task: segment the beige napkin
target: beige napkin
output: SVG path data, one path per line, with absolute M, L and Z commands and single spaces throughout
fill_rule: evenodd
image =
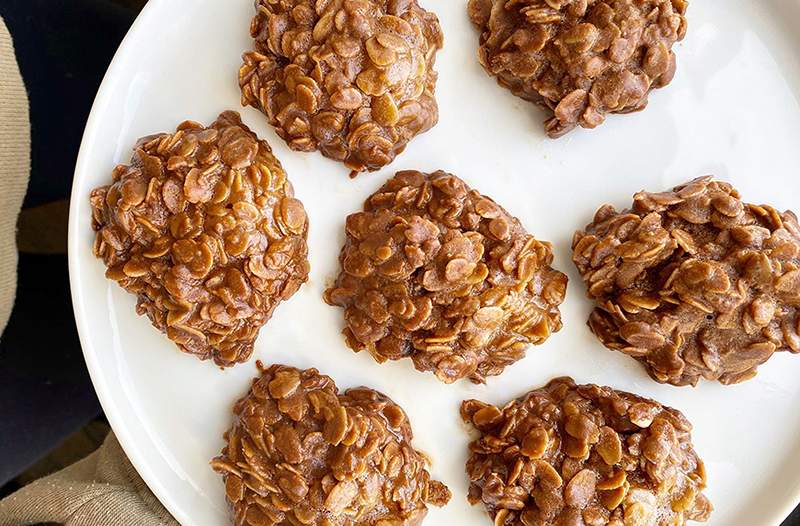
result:
M 88 457 L 65 469 L 28 485 L 0 502 L 0 526 L 23 526 L 44 523 L 54 523 L 66 526 L 169 526 L 178 524 L 169 514 L 147 487 L 128 460 L 112 432 L 100 448 Z
M 110 434 L 103 445 L 87 458 L 61 471 L 30 484 L 0 502 L 0 526 L 19 526 L 45 523 L 71 526 L 169 526 L 178 524 L 169 514 L 149 490 L 130 463 L 114 436 Z M 17 252 L 15 241 L 17 219 L 28 181 L 30 165 L 30 132 L 27 96 L 15 57 L 11 38 L 5 25 L 0 17 L 0 332 L 4 329 L 14 301 L 16 282 Z
M 15 57 L 11 38 L 5 25 L 0 18 L 0 332 L 6 325 L 13 305 L 16 289 L 17 252 L 15 243 L 16 231 L 16 222 L 27 187 L 30 167 L 30 131 L 27 95 Z

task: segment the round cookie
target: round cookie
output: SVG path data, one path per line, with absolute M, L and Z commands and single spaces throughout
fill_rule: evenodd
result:
M 754 377 L 757 368 L 776 351 L 800 352 L 800 229 L 796 215 L 788 211 L 781 214 L 770 206 L 744 203 L 732 185 L 705 176 L 661 193 L 637 192 L 632 209 L 618 212 L 609 204 L 598 209 L 593 222 L 574 235 L 573 260 L 588 286 L 588 296 L 598 302 L 589 319 L 589 327 L 606 347 L 624 352 L 640 361 L 655 380 L 676 385 L 694 385 L 702 378 L 732 385 Z
M 106 276 L 137 296 L 137 313 L 150 317 L 151 323 L 175 342 L 182 351 L 227 367 L 249 359 L 256 336 L 281 301 L 290 298 L 307 279 L 309 268 L 306 243 L 308 222 L 302 203 L 293 197 L 292 185 L 268 145 L 243 125 L 237 112 L 224 112 L 208 129 L 195 122 L 183 122 L 173 134 L 164 133 L 139 139 L 129 165 L 117 165 L 112 174 L 113 184 L 97 188 L 91 192 L 92 226 L 96 232 L 93 253 L 107 264 Z
M 430 479 L 425 456 L 413 448 L 410 423 L 403 410 L 382 393 L 363 387 L 339 393 L 332 379 L 313 369 L 302 370 L 275 364 L 265 370 L 257 363 L 262 375 L 254 380 L 249 393 L 234 405 L 235 423 L 225 435 L 228 444 L 210 464 L 223 476 L 227 500 L 233 509 L 235 525 L 303 524 L 313 526 L 418 526 L 427 512 L 427 504 L 442 506 L 450 499 L 450 492 L 442 483 Z
M 608 113 L 629 113 L 645 108 L 650 90 L 668 85 L 674 76 L 676 64 L 672 46 L 685 37 L 687 0 L 470 0 L 468 8 L 471 21 L 481 32 L 478 57 L 486 71 L 517 96 L 535 103 L 553 113 L 545 123 L 545 131 L 551 137 L 558 137 L 577 127 L 593 128 L 601 124 Z
M 318 150 L 329 158 L 343 162 L 356 173 L 365 170 L 376 170 L 390 163 L 412 138 L 434 126 L 438 119 L 438 108 L 434 95 L 437 75 L 433 69 L 436 53 L 444 43 L 437 16 L 420 7 L 415 0 L 288 0 L 282 1 L 256 0 L 257 13 L 252 22 L 251 34 L 255 41 L 255 50 L 244 53 L 239 75 L 243 103 L 261 110 L 292 149 L 300 151 Z
M 456 176 L 440 171 L 428 175 L 414 170 L 399 172 L 365 202 L 364 211 L 350 215 L 346 222 L 346 242 L 340 255 L 342 270 L 335 284 L 326 291 L 326 302 L 345 308 L 346 342 L 355 352 L 366 350 L 379 362 L 410 357 L 418 371 L 431 371 L 446 384 L 465 377 L 479 384 L 488 376 L 500 374 L 504 368 L 522 358 L 529 343 L 539 344 L 562 326 L 559 308 L 565 296 L 567 277 L 550 267 L 553 257 L 550 243 L 539 241 L 525 231 L 520 222 L 489 198 L 472 189 Z
M 465 422 L 474 426 L 480 434 L 470 445 L 466 470 L 470 481 L 468 499 L 471 504 L 482 503 L 496 526 L 652 526 L 683 525 L 687 520 L 706 521 L 713 508 L 702 492 L 706 485 L 705 467 L 691 445 L 691 425 L 680 412 L 639 396 L 594 385 L 577 386 L 571 378 L 556 378 L 542 388 L 531 391 L 501 408 L 475 400 L 463 401 L 460 414 Z

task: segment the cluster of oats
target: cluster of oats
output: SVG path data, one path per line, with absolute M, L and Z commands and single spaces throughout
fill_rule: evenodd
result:
M 332 526 L 412 526 L 420 524 L 427 512 L 427 504 L 442 506 L 450 499 L 450 492 L 442 483 L 432 480 L 427 469 L 427 459 L 411 445 L 412 433 L 409 421 L 403 410 L 385 395 L 368 388 L 358 388 L 339 393 L 333 380 L 314 369 L 301 370 L 274 364 L 254 380 L 250 392 L 234 405 L 235 423 L 226 434 L 227 444 L 221 455 L 212 461 L 212 467 L 223 476 L 227 499 L 232 507 L 236 525 L 267 526 L 280 524 Z
M 374 0 L 259 0 L 251 28 L 256 50 L 245 53 L 239 75 L 243 103 L 261 110 L 292 149 L 300 151 L 318 150 L 328 157 L 343 162 L 355 172 L 379 169 L 393 160 L 413 137 L 430 129 L 438 121 L 438 108 L 434 95 L 437 76 L 433 69 L 436 52 L 442 47 L 443 39 L 438 20 L 435 15 L 419 7 L 416 1 Z
M 113 184 L 95 189 L 91 194 L 92 224 L 96 233 L 93 253 L 107 264 L 106 276 L 137 296 L 137 313 L 145 315 L 182 350 L 203 359 L 211 359 L 225 367 L 249 359 L 256 336 L 281 301 L 290 298 L 307 279 L 309 268 L 306 242 L 308 223 L 302 203 L 293 197 L 292 185 L 266 142 L 258 140 L 234 112 L 224 112 L 208 129 L 195 122 L 183 122 L 174 133 L 144 137 L 137 143 L 130 165 L 117 165 L 112 174 Z
M 629 113 L 645 108 L 650 90 L 665 86 L 673 79 L 676 66 L 673 45 L 685 37 L 687 0 L 469 0 L 469 16 L 481 33 L 479 59 L 484 68 L 515 95 L 535 103 L 552 112 L 552 116 L 544 124 L 549 137 L 558 137 L 577 127 L 593 128 L 601 124 L 608 113 Z
M 592 223 L 576 234 L 573 243 L 573 259 L 587 284 L 589 296 L 598 302 L 588 324 L 605 346 L 624 352 L 643 363 L 654 380 L 679 385 L 694 384 L 701 378 L 732 384 L 754 377 L 757 367 L 777 351 L 800 352 L 800 228 L 793 212 L 780 213 L 770 206 L 744 203 L 732 185 L 704 176 L 665 192 L 635 194 L 632 209 L 619 212 L 609 205 L 599 208 Z
M 632 394 L 594 385 L 577 385 L 569 378 L 559 378 L 500 407 L 474 400 L 462 402 L 461 417 L 481 433 L 470 445 L 467 473 L 470 480 L 469 499 L 472 504 L 482 503 L 497 526 L 547 526 L 552 525 L 625 526 L 682 525 L 687 520 L 705 521 L 711 513 L 711 504 L 702 492 L 706 484 L 705 468 L 691 445 L 691 425 L 680 412 Z

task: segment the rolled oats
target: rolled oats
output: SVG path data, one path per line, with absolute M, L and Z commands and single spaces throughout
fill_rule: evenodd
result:
M 117 165 L 112 174 L 113 184 L 97 188 L 91 192 L 92 224 L 96 233 L 93 251 L 108 266 L 106 276 L 137 296 L 137 313 L 145 315 L 183 351 L 204 359 L 213 359 L 219 366 L 230 366 L 249 359 L 257 333 L 281 301 L 290 298 L 307 279 L 309 268 L 306 243 L 308 223 L 302 203 L 293 197 L 292 187 L 270 147 L 247 128 L 235 112 L 225 112 L 208 128 L 187 120 L 175 132 L 144 137 L 138 141 L 130 165 Z
M 559 137 L 576 127 L 593 128 L 602 123 L 608 113 L 627 113 L 640 110 L 646 107 L 649 91 L 668 85 L 674 75 L 676 65 L 672 45 L 683 39 L 687 26 L 685 15 L 689 0 L 470 0 L 468 9 L 471 20 L 482 33 L 480 38 L 479 59 L 485 69 L 514 94 L 552 111 L 553 115 L 545 123 L 545 131 L 551 137 Z
M 588 286 L 588 295 L 597 302 L 588 325 L 605 346 L 624 352 L 640 361 L 655 380 L 676 385 L 695 385 L 701 377 L 731 385 L 754 377 L 757 367 L 777 351 L 800 352 L 800 229 L 796 215 L 789 211 L 781 213 L 769 206 L 744 203 L 732 185 L 706 177 L 699 178 L 663 193 L 637 192 L 632 209 L 619 212 L 609 205 L 601 207 L 585 230 L 576 233 L 573 242 L 573 259 Z
M 236 525 L 263 526 L 280 524 L 334 526 L 418 526 L 427 512 L 427 504 L 442 506 L 450 499 L 450 492 L 443 484 L 430 478 L 426 457 L 411 446 L 412 432 L 405 412 L 385 395 L 364 386 L 339 393 L 332 379 L 314 369 L 300 370 L 278 364 L 265 369 L 257 362 L 261 372 L 248 393 L 234 405 L 235 422 L 225 435 L 227 443 L 220 456 L 211 461 L 212 468 L 223 476 L 226 498 L 233 510 Z
M 571 378 L 557 378 L 500 408 L 475 400 L 464 401 L 460 409 L 463 420 L 477 429 L 481 435 L 470 444 L 466 469 L 470 482 L 468 501 L 473 504 L 482 503 L 496 526 L 606 526 L 650 526 L 683 525 L 687 520 L 706 521 L 713 509 L 702 491 L 706 485 L 705 467 L 691 445 L 691 425 L 680 412 L 632 394 L 594 385 L 576 385 Z
M 440 171 L 428 175 L 414 170 L 399 172 L 365 202 L 364 211 L 348 216 L 346 223 L 346 243 L 340 255 L 342 270 L 335 284 L 326 291 L 326 302 L 345 308 L 347 344 L 356 352 L 366 350 L 379 362 L 410 357 L 418 371 L 432 371 L 447 384 L 463 377 L 482 383 L 486 376 L 499 375 L 505 367 L 522 358 L 528 345 L 541 343 L 562 326 L 558 307 L 564 299 L 568 277 L 550 267 L 553 257 L 551 245 L 529 235 L 518 221 L 495 202 L 472 189 L 456 176 Z
M 245 53 L 239 75 L 243 103 L 261 110 L 292 149 L 300 151 L 318 150 L 328 157 L 343 162 L 355 172 L 376 170 L 392 161 L 413 137 L 430 129 L 438 121 L 438 108 L 434 95 L 437 76 L 433 69 L 436 53 L 443 45 L 442 31 L 436 16 L 420 7 L 415 0 L 256 0 L 257 13 L 252 22 L 251 34 L 255 41 L 255 50 Z

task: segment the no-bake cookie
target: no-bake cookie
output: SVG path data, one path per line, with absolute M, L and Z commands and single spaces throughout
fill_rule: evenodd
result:
M 430 129 L 438 121 L 438 108 L 434 94 L 437 76 L 433 69 L 436 53 L 442 47 L 443 37 L 437 17 L 419 6 L 415 0 L 258 0 L 251 30 L 256 49 L 244 54 L 239 76 L 243 103 L 261 110 L 292 149 L 300 151 L 318 150 L 328 157 L 345 163 L 354 172 L 379 169 L 393 160 L 413 137 Z
M 339 392 L 332 379 L 313 369 L 302 370 L 274 364 L 254 380 L 249 393 L 237 402 L 234 408 L 235 422 L 225 436 L 227 443 L 220 456 L 212 461 L 212 467 L 223 476 L 227 501 L 232 506 L 236 526 L 263 526 L 281 524 L 297 524 L 327 526 L 419 526 L 427 512 L 427 505 L 442 506 L 450 499 L 450 492 L 443 484 L 430 478 L 427 458 L 411 446 L 412 432 L 406 413 L 385 395 L 365 387 Z
M 620 212 L 608 204 L 600 208 L 587 228 L 574 234 L 573 259 L 588 286 L 588 295 L 598 303 L 589 319 L 589 327 L 606 347 L 624 352 L 640 361 L 656 381 L 680 385 L 695 384 L 702 378 L 731 385 L 754 377 L 757 367 L 777 351 L 800 352 L 800 229 L 796 215 L 789 211 L 781 213 L 769 206 L 745 203 L 732 185 L 705 176 L 662 193 L 638 192 L 631 208 Z
M 292 296 L 307 279 L 309 268 L 306 243 L 308 223 L 303 204 L 293 196 L 292 186 L 267 143 L 258 139 L 241 121 L 238 114 L 225 111 L 209 128 L 187 120 L 175 131 L 141 138 L 136 145 L 130 164 L 115 167 L 110 185 L 99 187 L 91 193 L 92 225 L 96 233 L 93 252 L 107 264 L 106 276 L 137 296 L 137 313 L 145 315 L 183 351 L 227 367 L 250 358 L 256 336 L 280 302 Z
M 551 244 L 539 241 L 525 231 L 520 222 L 491 199 L 470 188 L 459 177 L 440 171 L 430 174 L 406 170 L 398 173 L 365 202 L 364 211 L 350 215 L 346 222 L 346 242 L 340 255 L 342 270 L 335 284 L 326 292 L 326 302 L 345 308 L 346 342 L 355 351 L 367 350 L 378 362 L 410 358 L 419 371 L 433 371 L 439 379 L 447 383 L 463 378 L 482 383 L 486 377 L 500 374 L 504 368 L 522 358 L 528 345 L 541 343 L 562 326 L 559 307 L 565 296 L 567 277 L 550 266 L 553 259 Z
M 705 467 L 691 446 L 691 424 L 680 412 L 639 396 L 594 385 L 577 385 L 569 378 L 559 378 L 500 407 L 474 400 L 463 401 L 461 408 L 462 419 L 481 433 L 470 445 L 466 471 L 470 482 L 468 500 L 473 504 L 482 503 L 496 526 L 664 526 L 683 525 L 687 520 L 706 521 L 713 508 L 702 492 L 706 485 Z
M 486 71 L 517 96 L 535 103 L 553 113 L 545 123 L 545 131 L 551 137 L 558 137 L 577 127 L 593 128 L 601 124 L 608 113 L 631 113 L 647 106 L 649 91 L 668 85 L 675 74 L 676 62 L 673 45 L 684 38 L 687 26 L 686 17 L 688 0 L 470 0 L 468 7 L 471 20 L 481 32 L 478 57 Z

